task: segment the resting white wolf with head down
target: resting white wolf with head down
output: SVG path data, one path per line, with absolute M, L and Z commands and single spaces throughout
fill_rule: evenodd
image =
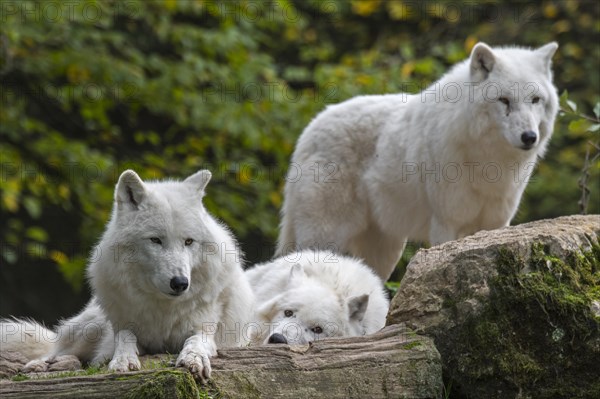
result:
M 278 343 L 303 344 L 328 337 L 357 336 L 373 333 L 381 329 L 385 324 L 389 303 L 381 281 L 370 269 L 359 260 L 327 252 L 302 251 L 304 252 L 292 253 L 268 263 L 259 265 L 245 272 L 256 296 L 257 326 L 252 341 L 256 343 Z
M 491 48 L 479 42 L 473 49 L 469 59 L 457 65 L 430 87 L 416 95 L 401 94 L 360 96 L 327 108 L 308 125 L 297 142 L 286 183 L 277 254 L 282 255 L 300 248 L 329 248 L 361 258 L 385 280 L 392 273 L 408 239 L 438 244 L 478 232 L 507 226 L 515 214 L 521 197 L 538 158 L 544 154 L 551 135 L 558 108 L 558 96 L 552 82 L 551 59 L 558 46 L 553 42 L 535 50 L 520 48 Z
M 252 291 L 243 274 L 237 244 L 227 229 L 208 214 L 202 204 L 205 188 L 211 177 L 210 171 L 200 171 L 183 181 L 143 182 L 134 171 L 129 170 L 122 173 L 116 186 L 112 216 L 102 237 L 92 254 L 88 269 L 88 275 L 94 296 L 85 309 L 78 315 L 61 323 L 55 334 L 38 325 L 36 336 L 23 340 L 25 329 L 37 326 L 17 320 L 2 320 L 2 348 L 18 350 L 27 355 L 41 355 L 43 359 L 31 361 L 27 370 L 44 370 L 47 362 L 60 355 L 75 355 L 85 362 L 99 363 L 110 359 L 109 369 L 115 371 L 137 370 L 141 367 L 137 354 L 179 352 L 176 364 L 188 368 L 196 378 L 205 379 L 210 377 L 210 357 L 216 355 L 216 347 L 245 345 L 248 341 L 243 330 L 254 312 Z

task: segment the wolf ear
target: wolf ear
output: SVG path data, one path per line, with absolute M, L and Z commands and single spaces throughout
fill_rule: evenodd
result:
M 143 182 L 136 172 L 132 170 L 125 170 L 120 176 L 115 189 L 115 201 L 117 202 L 117 206 L 121 209 L 137 209 L 146 196 L 146 188 Z
M 305 275 L 304 270 L 301 264 L 297 263 L 291 267 L 288 280 L 288 284 L 290 284 L 300 279 Z
M 470 58 L 470 72 L 475 81 L 480 82 L 486 79 L 493 68 L 495 64 L 495 56 L 492 49 L 486 44 L 482 42 L 479 42 L 473 47 Z
M 197 191 L 204 193 L 205 188 L 210 180 L 212 176 L 211 172 L 207 170 L 201 170 L 188 177 L 184 181 L 184 183 L 194 185 Z
M 551 42 L 535 50 L 535 53 L 543 60 L 544 64 L 548 71 L 550 71 L 552 58 L 558 48 L 558 44 L 555 42 Z
M 366 312 L 369 300 L 369 294 L 363 294 L 365 295 L 356 296 L 349 299 L 348 304 L 349 318 L 353 321 L 362 321 Z
M 278 297 L 265 302 L 256 309 L 256 313 L 261 319 L 269 321 L 273 319 L 276 314 L 277 310 L 276 306 L 277 304 L 277 300 L 280 298 Z

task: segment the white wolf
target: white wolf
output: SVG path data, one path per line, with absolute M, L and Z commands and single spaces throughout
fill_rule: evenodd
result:
M 384 327 L 389 303 L 381 281 L 371 270 L 359 260 L 327 252 L 304 251 L 290 254 L 265 264 L 259 265 L 245 272 L 256 296 L 257 318 L 258 327 L 254 332 L 253 343 L 280 343 L 301 344 L 327 337 L 342 336 L 357 336 L 373 333 Z
M 140 369 L 138 354 L 168 352 L 179 353 L 176 364 L 189 369 L 196 378 L 203 380 L 210 377 L 210 356 L 215 356 L 217 347 L 246 345 L 248 341 L 243 331 L 254 311 L 254 296 L 241 268 L 237 244 L 227 229 L 208 214 L 201 203 L 205 188 L 211 177 L 210 171 L 200 171 L 181 182 L 143 182 L 134 171 L 129 170 L 122 173 L 116 186 L 112 216 L 103 236 L 91 256 L 88 273 L 94 296 L 84 310 L 74 318 L 61 322 L 55 333 L 27 320 L 2 320 L 2 350 L 17 350 L 28 356 L 44 356 L 27 364 L 29 371 L 46 369 L 46 361 L 61 355 L 75 355 L 85 362 L 99 363 L 111 358 L 108 368 L 114 372 Z
M 556 89 L 552 83 L 551 59 L 559 45 L 550 43 L 536 50 L 517 48 L 491 48 L 479 42 L 473 49 L 469 59 L 457 65 L 433 85 L 417 95 L 403 94 L 360 96 L 327 108 L 307 126 L 297 143 L 287 178 L 277 254 L 282 255 L 299 248 L 329 248 L 361 258 L 385 280 L 389 277 L 401 255 L 407 239 L 425 241 L 436 244 L 466 236 L 478 231 L 506 226 L 514 215 L 537 158 L 543 156 L 551 135 L 558 106 Z

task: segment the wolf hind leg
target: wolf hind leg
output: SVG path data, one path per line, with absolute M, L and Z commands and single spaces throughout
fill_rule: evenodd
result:
M 372 268 L 375 272 L 384 282 L 389 279 L 402 255 L 407 242 L 407 238 L 399 238 L 393 237 L 382 232 L 379 229 L 371 227 L 352 239 L 350 242 L 349 249 L 350 254 L 364 260 L 366 264 Z

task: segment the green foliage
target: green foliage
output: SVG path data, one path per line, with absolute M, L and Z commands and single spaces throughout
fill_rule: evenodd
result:
M 16 266 L 36 261 L 57 267 L 76 290 L 82 287 L 86 257 L 109 215 L 114 184 L 121 170 L 133 167 L 143 178 L 184 177 L 205 166 L 215 175 L 205 201 L 209 210 L 231 226 L 251 262 L 270 258 L 276 237 L 285 173 L 294 144 L 304 127 L 326 104 L 338 102 L 358 94 L 415 91 L 439 78 L 451 65 L 467 57 L 475 42 L 538 46 L 555 39 L 561 45 L 554 60 L 556 81 L 567 107 L 559 119 L 550 149 L 526 192 L 517 222 L 579 212 L 580 190 L 577 185 L 589 140 L 598 142 L 599 49 L 594 40 L 599 31 L 598 6 L 588 1 L 550 1 L 530 3 L 456 1 L 451 6 L 443 2 L 278 0 L 272 2 L 155 0 L 48 2 L 2 1 L 0 70 L 2 95 L 0 112 L 1 164 L 2 262 Z M 599 164 L 589 167 L 589 213 L 600 213 Z M 579 116 L 595 113 L 595 122 Z
M 26 375 L 18 373 L 10 379 L 15 382 L 25 381 L 30 379 L 31 378 Z

